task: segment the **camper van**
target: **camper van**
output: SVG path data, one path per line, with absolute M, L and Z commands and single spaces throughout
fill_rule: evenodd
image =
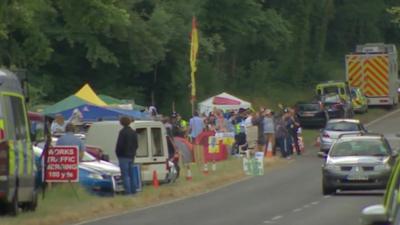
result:
M 131 123 L 131 127 L 136 130 L 138 137 L 138 147 L 135 160 L 135 164 L 140 164 L 142 179 L 145 182 L 152 181 L 153 171 L 157 171 L 158 179 L 162 181 L 168 182 L 171 176 L 169 173 L 168 164 L 168 152 L 165 127 L 160 121 L 137 121 Z M 86 136 L 86 144 L 100 147 L 104 153 L 108 155 L 111 162 L 118 164 L 118 161 L 115 152 L 115 150 L 118 134 L 122 127 L 118 121 L 103 121 L 99 122 L 96 122 L 91 125 Z
M 35 188 L 35 178 L 34 155 L 30 137 L 29 123 L 28 122 L 25 101 L 21 84 L 16 75 L 8 70 L 4 69 L 0 69 L 0 210 L 4 211 L 12 215 L 16 215 L 20 207 L 24 210 L 35 210 L 37 205 L 37 192 Z

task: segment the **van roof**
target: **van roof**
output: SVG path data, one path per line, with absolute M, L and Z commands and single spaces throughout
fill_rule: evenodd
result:
M 14 92 L 18 92 L 16 93 L 22 94 L 22 90 L 21 85 L 19 81 L 17 76 L 12 72 L 4 68 L 0 68 L 0 87 L 1 91 Z

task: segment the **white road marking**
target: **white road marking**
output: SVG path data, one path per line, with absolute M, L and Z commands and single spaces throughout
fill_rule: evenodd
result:
M 315 201 L 310 204 L 315 205 L 316 205 L 320 203 L 319 201 Z
M 280 215 L 273 217 L 272 220 L 278 220 L 284 217 Z
M 296 213 L 302 211 L 302 208 L 296 208 L 298 209 L 294 209 L 293 212 Z
M 267 221 L 269 220 L 263 222 L 266 224 L 273 224 L 277 222 L 272 221 Z
M 310 206 L 311 205 L 307 204 L 302 207 L 304 208 L 309 208 Z
M 365 127 L 371 126 L 372 125 L 391 116 L 399 112 L 400 112 L 400 109 L 398 109 L 385 115 L 366 124 Z

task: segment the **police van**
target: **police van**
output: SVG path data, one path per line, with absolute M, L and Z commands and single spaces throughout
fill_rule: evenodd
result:
M 16 75 L 12 72 L 8 70 L 0 68 L 0 210 L 15 216 L 18 212 L 19 208 L 26 210 L 35 210 L 37 205 L 37 192 L 35 188 L 35 177 L 34 156 L 30 136 L 29 127 L 26 110 L 25 99 L 21 83 Z

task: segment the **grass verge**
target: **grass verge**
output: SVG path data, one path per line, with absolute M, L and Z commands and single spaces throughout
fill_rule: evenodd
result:
M 30 225 L 41 225 L 70 224 L 92 218 L 96 218 L 145 207 L 172 200 L 191 196 L 198 194 L 207 192 L 223 185 L 244 179 L 246 176 L 242 170 L 242 162 L 241 158 L 232 158 L 228 160 L 217 163 L 217 171 L 211 172 L 206 176 L 202 174 L 199 168 L 196 164 L 192 164 L 193 179 L 187 182 L 182 176 L 176 183 L 163 185 L 158 188 L 150 186 L 144 186 L 143 191 L 132 197 L 125 196 L 107 197 L 102 198 L 88 194 L 77 184 L 72 186 L 68 184 L 55 186 L 51 190 L 47 191 L 44 199 L 40 199 L 39 206 L 36 212 L 28 213 L 21 213 L 17 218 L 9 217 L 1 217 L 1 225 L 15 225 L 19 224 Z M 265 166 L 266 170 L 276 165 L 282 165 L 287 161 L 275 158 L 265 160 Z

